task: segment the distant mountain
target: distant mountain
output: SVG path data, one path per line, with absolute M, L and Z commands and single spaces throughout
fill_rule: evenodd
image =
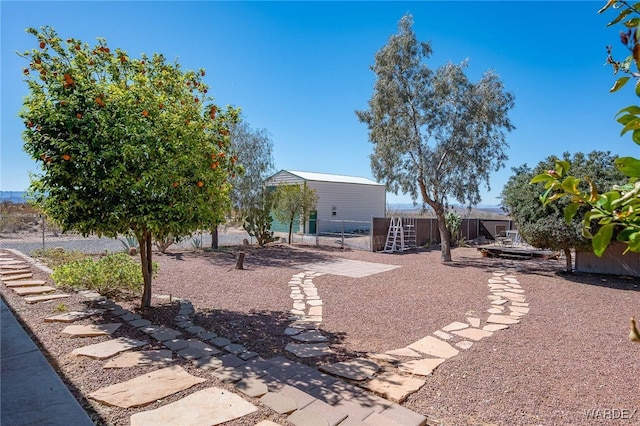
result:
M 15 204 L 26 203 L 26 191 L 0 191 L 0 202 L 4 202 L 6 201 L 11 202 Z
M 499 206 L 483 205 L 479 205 L 471 209 L 470 215 L 468 208 L 457 205 L 451 207 L 459 214 L 464 217 L 495 216 L 506 216 L 506 212 Z M 387 203 L 387 212 L 397 212 L 403 214 L 422 214 L 422 206 L 415 206 L 411 203 Z M 426 210 L 427 215 L 432 214 L 432 209 L 428 208 Z

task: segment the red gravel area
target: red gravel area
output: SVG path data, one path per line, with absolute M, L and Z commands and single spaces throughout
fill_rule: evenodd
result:
M 161 270 L 154 284 L 154 294 L 190 299 L 197 311 L 196 323 L 259 353 L 264 359 L 278 355 L 295 358 L 283 350 L 290 339 L 283 335 L 292 305 L 287 284 L 292 275 L 301 271 L 295 266 L 334 257 L 401 265 L 398 269 L 357 279 L 326 274 L 312 279 L 324 304 L 322 328 L 337 355 L 331 358 L 305 360 L 309 365 L 352 357 L 365 352 L 380 352 L 403 347 L 454 321 L 464 321 L 466 316 L 480 317 L 484 326 L 489 305 L 487 280 L 500 269 L 516 276 L 523 288 L 531 311 L 518 324 L 497 332 L 439 366 L 423 387 L 402 405 L 447 425 L 491 424 L 510 425 L 594 424 L 584 412 L 597 409 L 630 414 L 638 408 L 637 379 L 640 375 L 639 346 L 627 340 L 629 317 L 637 313 L 640 303 L 639 280 L 582 274 L 566 275 L 559 273 L 565 261 L 509 261 L 481 258 L 476 249 L 454 249 L 452 263 L 442 264 L 437 250 L 393 255 L 356 251 L 274 246 L 264 249 L 246 248 L 245 270 L 236 270 L 234 253 L 175 253 L 154 256 Z M 88 402 L 82 397 L 95 389 L 140 375 L 147 369 L 102 370 L 102 362 L 68 356 L 69 351 L 80 345 L 76 339 L 64 338 L 59 333 L 64 324 L 43 324 L 44 317 L 57 313 L 55 309 L 61 302 L 70 310 L 83 308 L 83 297 L 30 306 L 2 285 L 1 296 L 30 330 L 76 395 L 100 424 L 128 424 L 129 415 L 168 403 L 211 385 L 231 388 L 206 373 L 180 361 L 191 374 L 210 379 L 203 384 L 146 407 L 126 410 Z M 178 305 L 161 298 L 153 298 L 154 309 L 139 313 L 156 324 L 170 325 Z M 283 416 L 277 416 L 248 397 L 261 410 L 229 425 L 252 425 L 263 418 L 286 424 Z M 120 327 L 115 336 L 147 337 L 128 327 Z M 640 424 L 640 412 L 626 424 Z M 124 307 L 135 310 L 135 302 L 120 302 Z M 107 314 L 96 322 L 111 322 Z M 107 338 L 91 338 L 91 344 Z

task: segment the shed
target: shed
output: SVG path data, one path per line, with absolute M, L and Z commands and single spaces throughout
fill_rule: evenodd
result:
M 385 186 L 367 178 L 321 173 L 286 170 L 282 170 L 265 180 L 266 187 L 272 187 L 284 184 L 301 184 L 306 183 L 308 187 L 315 190 L 318 197 L 317 208 L 305 221 L 304 228 L 300 225 L 300 231 L 311 234 L 342 231 L 344 226 L 344 232 L 369 231 L 373 217 L 384 217 L 386 210 L 386 190 Z M 288 230 L 288 226 L 284 227 L 274 221 L 273 230 L 282 231 Z

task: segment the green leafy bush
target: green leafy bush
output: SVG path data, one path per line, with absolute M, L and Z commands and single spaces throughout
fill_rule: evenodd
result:
M 75 290 L 87 289 L 95 291 L 104 296 L 111 298 L 120 298 L 138 296 L 142 295 L 143 285 L 143 279 L 140 265 L 125 253 L 113 253 L 95 260 L 91 258 L 85 258 L 58 266 L 51 276 L 57 285 L 64 288 L 71 288 Z M 156 274 L 158 265 L 154 262 L 153 266 L 154 274 Z
M 50 248 L 48 249 L 37 249 L 32 252 L 31 255 L 48 266 L 54 268 L 63 264 L 76 261 L 87 257 L 87 254 L 77 251 L 67 251 L 61 248 Z

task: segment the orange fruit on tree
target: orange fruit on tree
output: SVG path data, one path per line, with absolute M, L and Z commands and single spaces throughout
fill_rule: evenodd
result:
M 146 117 L 148 116 L 148 112 L 147 110 L 143 110 L 142 114 L 145 118 Z
M 43 41 L 40 41 L 39 46 L 42 49 L 44 49 L 46 45 L 47 44 Z
M 201 187 L 205 186 L 204 185 L 203 181 L 198 181 L 197 184 L 197 186 L 201 188 Z
M 29 74 L 29 70 L 28 68 L 24 68 L 23 71 L 24 74 L 27 75 Z
M 63 154 L 62 159 L 66 161 L 69 161 L 71 158 L 72 157 L 68 154 Z
M 82 118 L 82 114 L 81 113 L 77 113 L 76 116 L 79 120 L 80 119 Z
M 177 182 L 173 182 L 172 186 L 175 188 L 179 185 L 178 184 Z

